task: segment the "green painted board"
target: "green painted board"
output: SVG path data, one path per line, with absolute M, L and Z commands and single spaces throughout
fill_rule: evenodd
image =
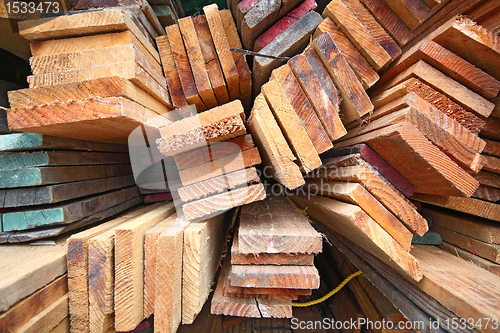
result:
M 127 145 L 82 140 L 63 138 L 39 134 L 29 133 L 15 133 L 15 134 L 0 135 L 0 151 L 14 151 L 37 150 L 45 149 L 56 150 L 76 150 L 91 151 L 114 152 L 123 152 L 127 153 L 128 149 Z
M 429 231 L 424 234 L 424 235 L 420 237 L 416 235 L 413 235 L 412 242 L 412 244 L 431 245 L 441 245 L 442 243 L 442 239 L 439 233 L 433 231 Z
M 0 188 L 9 188 L 35 186 L 64 183 L 85 180 L 120 176 L 132 174 L 132 172 L 130 164 L 118 164 L 116 165 L 79 166 L 47 167 L 38 167 L 10 170 L 0 170 Z
M 73 202 L 35 210 L 27 210 L 8 213 L 4 213 L 2 216 L 3 231 L 8 231 L 25 230 L 43 226 L 66 224 L 72 223 L 79 220 L 134 198 L 140 196 L 137 186 L 133 186 L 128 188 L 90 197 L 84 199 L 71 201 Z
M 31 152 L 12 152 L 0 153 L 0 170 L 16 169 L 40 166 L 65 166 L 88 165 L 113 164 L 129 163 L 130 159 L 127 153 L 90 152 L 82 151 L 35 151 Z

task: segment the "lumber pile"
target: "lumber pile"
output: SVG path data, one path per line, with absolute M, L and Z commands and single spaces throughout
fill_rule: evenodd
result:
M 254 146 L 253 136 L 247 133 L 244 122 L 245 118 L 244 110 L 241 101 L 237 100 L 158 128 L 161 136 L 155 141 L 160 153 L 166 156 L 173 156 L 179 173 L 180 181 L 182 186 L 177 189 L 185 218 L 190 221 L 208 217 L 226 210 L 256 201 L 265 199 L 266 195 L 263 185 L 254 167 L 262 162 L 258 148 Z
M 290 204 L 285 196 L 271 196 L 265 200 L 251 204 L 242 208 L 230 251 L 226 257 L 211 303 L 211 314 L 258 318 L 290 318 L 292 314 L 292 300 L 298 299 L 299 295 L 310 295 L 312 289 L 319 288 L 319 274 L 313 263 L 314 255 L 322 251 L 322 236 L 312 228 L 306 218 Z
M 33 21 L 25 21 L 20 24 L 20 34 L 32 42 L 30 44 L 32 55 L 30 62 L 33 74 L 28 77 L 29 88 L 9 92 L 9 101 L 12 107 L 6 112 L 10 129 L 77 139 L 125 143 L 130 132 L 138 126 L 147 125 L 148 120 L 167 113 L 172 109 L 165 79 L 162 73 L 159 54 L 138 27 L 121 8 L 71 13 L 53 18 L 44 18 Z M 169 122 L 168 117 L 175 119 L 181 117 L 172 113 L 163 118 L 165 122 Z
M 0 218 L 2 226 L 0 234 L 0 243 L 26 242 L 58 235 L 97 223 L 141 203 L 143 199 L 135 185 L 127 149 L 125 145 L 62 138 L 30 133 L 0 135 Z
M 241 99 L 244 105 L 249 107 L 251 100 L 251 91 L 252 83 L 250 70 L 243 54 L 232 52 L 230 48 L 241 48 L 241 42 L 236 30 L 236 26 L 228 10 L 219 10 L 216 4 L 203 7 L 204 14 L 196 17 L 185 17 L 178 20 L 178 24 L 166 26 L 166 36 L 159 36 L 156 40 L 172 101 L 172 105 L 176 108 L 182 108 L 191 105 L 195 105 L 198 112 L 204 111 L 229 102 L 236 99 Z

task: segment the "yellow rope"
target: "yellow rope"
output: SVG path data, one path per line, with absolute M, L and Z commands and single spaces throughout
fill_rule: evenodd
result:
M 363 272 L 359 271 L 357 272 L 352 274 L 348 277 L 337 287 L 324 296 L 316 300 L 311 301 L 303 303 L 300 303 L 292 302 L 292 306 L 295 307 L 305 307 L 315 305 L 320 303 L 326 300 L 335 294 L 340 290 L 352 279 L 357 276 L 363 274 L 361 273 Z

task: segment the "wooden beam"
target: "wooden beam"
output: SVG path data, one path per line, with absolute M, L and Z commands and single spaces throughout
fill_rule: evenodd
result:
M 500 175 L 493 173 L 485 171 L 481 171 L 475 175 L 474 176 L 474 177 L 480 184 L 490 186 L 496 188 L 500 188 Z
M 483 137 L 496 141 L 500 141 L 500 134 L 497 133 L 500 131 L 500 118 L 492 117 L 490 117 L 486 119 L 484 127 L 481 129 L 480 136 Z
M 19 328 L 18 332 L 27 333 L 32 333 L 39 332 L 46 329 L 51 330 L 59 324 L 62 320 L 68 316 L 68 295 L 66 294 L 60 298 L 48 307 L 38 314 L 32 318 L 26 323 L 21 327 Z
M 250 118 L 248 120 L 248 125 L 256 144 L 259 148 L 264 166 L 269 169 L 270 176 L 288 188 L 293 189 L 298 187 L 305 183 L 297 163 L 296 165 L 294 162 L 296 158 L 289 147 L 265 99 L 264 95 L 260 94 L 256 97 Z
M 371 88 L 379 79 L 379 76 L 354 45 L 344 33 L 329 17 L 326 17 L 317 28 L 313 36 L 315 38 L 326 32 L 330 34 L 335 43 L 346 60 L 353 70 L 365 89 Z
M 319 155 L 333 147 L 331 140 L 328 135 L 306 94 L 303 90 L 299 82 L 294 75 L 290 67 L 286 64 L 272 71 L 271 80 L 275 80 L 279 83 L 301 121 L 305 124 L 305 129 Z
M 331 80 L 328 74 L 322 65 L 319 59 L 319 65 L 326 73 L 327 78 L 318 76 L 311 63 L 305 55 L 301 54 L 290 59 L 289 64 L 300 85 L 306 94 L 313 108 L 328 134 L 330 140 L 335 141 L 347 133 L 339 116 L 340 110 L 339 106 L 340 102 L 337 90 L 333 84 L 330 89 L 322 84 L 326 80 Z M 312 49 L 310 49 L 316 57 L 316 52 Z M 313 63 L 316 68 L 318 63 Z
M 123 224 L 116 230 L 115 237 L 115 325 L 116 331 L 125 331 L 134 329 L 143 319 L 143 300 L 144 284 L 143 286 L 144 254 L 143 249 L 145 232 L 152 227 L 173 213 L 175 209 L 173 202 L 158 208 L 150 212 L 135 218 Z
M 193 18 L 193 21 L 198 37 L 203 57 L 210 81 L 212 87 L 219 105 L 225 104 L 230 102 L 229 95 L 224 77 L 212 38 L 207 21 L 204 15 L 201 15 Z
M 490 187 L 485 185 L 480 185 L 476 191 L 472 196 L 474 198 L 480 199 L 492 202 L 498 203 L 499 200 L 500 202 L 500 190 L 494 187 Z
M 453 255 L 461 258 L 466 261 L 471 262 L 477 266 L 482 268 L 500 277 L 500 265 L 490 261 L 482 258 L 475 254 L 471 253 L 456 246 L 447 242 L 443 242 L 442 247 L 443 249 Z
M 183 268 L 182 295 L 182 323 L 187 324 L 192 323 L 202 308 L 208 297 L 217 268 L 219 264 L 220 258 L 225 242 L 229 226 L 228 220 L 223 214 L 198 223 L 191 223 L 184 231 Z
M 397 14 L 409 29 L 414 30 L 418 27 L 431 16 L 431 9 L 427 5 L 424 0 L 386 0 L 387 5 Z
M 233 190 L 210 196 L 183 205 L 183 211 L 187 220 L 197 220 L 211 216 L 214 214 L 223 212 L 236 207 L 265 199 L 266 195 L 264 187 L 261 182 L 256 184 L 250 185 L 245 187 L 241 187 Z
M 483 156 L 486 162 L 483 167 L 484 170 L 498 174 L 500 174 L 500 158 L 491 156 Z
M 279 83 L 275 81 L 271 81 L 262 86 L 262 90 L 267 102 L 268 103 L 286 138 L 288 143 L 298 160 L 301 171 L 308 172 L 321 166 L 321 161 L 318 154 L 315 149 L 300 120 Z
M 486 155 L 500 157 L 500 142 L 483 139 L 486 143 L 486 145 L 482 153 Z
M 316 253 L 320 252 L 322 247 L 321 236 L 312 228 L 307 220 L 282 196 L 270 196 L 264 201 L 257 202 L 242 208 L 242 212 L 240 218 L 240 224 L 238 234 L 239 248 L 239 252 L 243 254 L 276 253 Z M 278 224 L 272 222 L 277 220 L 281 222 Z
M 330 17 L 336 24 L 340 28 L 363 55 L 373 68 L 374 67 L 377 71 L 388 65 L 391 61 L 391 57 L 370 32 L 360 21 L 354 14 L 345 0 L 334 0 L 328 4 L 323 13 L 323 17 Z
M 319 274 L 317 270 L 314 266 L 283 266 L 261 265 L 232 265 L 230 277 L 231 281 L 231 285 L 241 287 L 274 288 L 305 289 L 317 289 L 319 286 Z
M 361 247 L 373 254 L 397 271 L 415 281 L 420 281 L 423 276 L 420 266 L 417 260 L 410 254 L 381 227 L 366 214 L 359 207 L 331 199 L 318 196 L 313 196 L 308 199 L 304 197 L 295 195 L 291 197 L 302 209 L 307 208 L 308 213 L 319 220 L 324 224 L 349 239 L 355 239 L 356 243 Z
M 312 45 L 316 52 L 317 52 L 340 92 L 343 102 L 340 107 L 342 115 L 342 120 L 344 124 L 351 122 L 372 111 L 373 107 L 364 89 L 354 73 L 329 34 L 324 33 L 313 40 Z

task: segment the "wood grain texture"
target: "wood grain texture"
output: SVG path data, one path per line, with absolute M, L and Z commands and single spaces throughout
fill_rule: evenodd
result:
M 168 40 L 171 48 L 178 74 L 184 95 L 188 103 L 196 105 L 198 112 L 205 111 L 207 108 L 198 93 L 193 74 L 182 38 L 179 26 L 177 25 L 173 25 L 166 28 Z
M 474 198 L 480 199 L 492 202 L 498 203 L 500 200 L 500 190 L 494 187 L 490 187 L 485 185 L 480 185 L 476 191 L 472 196 Z
M 323 17 L 330 17 L 336 24 L 340 28 L 363 55 L 373 68 L 374 67 L 377 71 L 383 68 L 391 62 L 391 57 L 370 32 L 354 14 L 350 7 L 352 6 L 343 0 L 334 0 L 328 4 L 323 13 Z
M 356 47 L 335 23 L 329 17 L 325 17 L 314 33 L 313 39 L 326 32 L 329 33 L 342 54 L 353 70 L 365 89 L 367 89 L 374 85 L 379 80 L 379 76 L 377 73 L 366 60 Z
M 308 221 L 282 196 L 269 196 L 266 200 L 254 203 L 248 206 L 242 208 L 240 223 L 238 234 L 239 246 L 239 252 L 243 254 L 276 253 L 316 253 L 320 252 L 322 248 L 321 237 L 310 225 Z
M 249 168 L 223 174 L 223 175 L 212 178 L 186 186 L 182 187 L 178 190 L 179 196 L 183 202 L 187 202 L 205 197 L 209 195 L 224 192 L 245 184 L 251 184 L 261 181 L 254 167 Z
M 327 82 L 330 78 L 327 72 L 325 77 L 318 76 L 311 63 L 306 56 L 301 54 L 294 57 L 289 61 L 289 65 L 313 107 L 313 108 L 328 134 L 331 141 L 335 141 L 347 133 L 340 118 L 340 102 L 337 90 L 332 82 L 332 87 L 326 87 L 327 83 L 323 86 L 322 82 Z M 319 66 L 326 71 L 323 66 L 319 60 Z M 316 55 L 315 51 L 311 49 L 310 50 Z M 314 62 L 315 68 L 318 64 Z
M 378 174 L 378 172 L 370 167 L 365 163 L 358 164 L 358 162 L 346 161 L 340 161 L 337 163 L 331 160 L 325 162 L 325 166 L 328 166 L 328 163 L 332 163 L 338 171 L 330 172 L 324 175 L 313 176 L 330 180 L 347 181 L 351 181 L 360 183 L 395 216 L 413 233 L 420 236 L 424 234 L 428 231 L 428 226 L 426 221 L 417 211 L 408 199 L 393 187 L 392 184 Z
M 499 135 L 500 127 L 500 118 L 492 117 L 490 117 L 486 119 L 486 120 L 483 128 L 481 129 L 480 136 L 483 137 L 496 141 L 500 141 L 500 133 Z
M 32 333 L 39 332 L 45 329 L 51 330 L 59 324 L 62 320 L 68 316 L 68 293 L 60 298 L 41 312 L 32 318 L 26 323 L 21 327 L 19 328 L 18 332 L 27 333 Z
M 443 249 L 453 255 L 463 259 L 476 265 L 477 266 L 482 268 L 500 277 L 500 265 L 480 257 L 467 251 L 455 246 L 455 245 L 445 242 L 443 242 L 442 247 Z
M 212 284 L 220 259 L 221 254 L 224 246 L 229 226 L 224 214 L 220 215 L 198 223 L 191 223 L 184 231 L 183 267 L 182 294 L 182 323 L 192 323 L 202 308 L 209 295 Z
M 159 236 L 157 244 L 155 291 L 155 306 L 154 311 L 156 319 L 154 325 L 156 330 L 164 332 L 175 332 L 180 324 L 181 320 L 182 311 L 181 307 L 182 303 L 182 262 L 184 241 L 184 232 L 188 224 L 184 219 L 178 218 L 169 225 Z
M 286 64 L 274 70 L 271 75 L 271 80 L 275 80 L 279 83 L 293 107 L 297 115 L 304 124 L 307 133 L 319 155 L 333 147 L 333 146 L 327 132 L 323 126 L 319 118 L 297 79 L 295 77 L 290 67 Z
M 291 190 L 304 184 L 304 180 L 297 164 L 293 163 L 296 159 L 285 139 L 276 120 L 263 95 L 259 94 L 256 98 L 250 118 L 248 120 L 248 125 L 256 144 L 260 151 L 263 164 L 270 169 L 270 176 Z
M 288 143 L 298 160 L 301 171 L 308 172 L 321 166 L 321 161 L 315 149 L 313 144 L 300 120 L 279 83 L 275 81 L 271 81 L 262 86 L 262 90 L 267 102 L 268 103 L 286 138 Z
M 482 170 L 492 172 L 500 175 L 500 158 L 492 156 L 488 156 L 484 155 L 485 156 L 481 156 L 485 159 L 485 163 Z
M 359 183 L 353 183 L 329 181 L 325 181 L 321 179 L 308 179 L 306 185 L 306 189 L 312 194 L 317 194 L 352 204 L 358 206 L 372 218 L 376 222 L 407 251 L 411 251 L 412 234 L 405 226 Z
M 261 183 L 258 183 L 226 192 L 206 197 L 183 205 L 183 209 L 186 219 L 191 221 L 209 217 L 214 214 L 224 212 L 230 209 L 257 201 L 266 199 L 266 195 L 264 187 Z
M 186 17 L 179 20 L 179 25 L 191 68 L 198 93 L 208 109 L 210 109 L 218 105 L 218 103 L 214 93 L 205 63 L 205 61 L 199 41 L 195 26 L 191 17 Z
M 299 196 L 292 196 L 292 199 L 302 208 L 308 207 L 308 213 L 320 221 L 331 229 L 350 239 L 354 239 L 358 245 L 376 256 L 397 271 L 415 281 L 420 281 L 423 277 L 419 262 L 398 243 L 381 227 L 366 214 L 359 207 L 328 198 L 317 196 L 313 196 L 309 199 Z
M 343 100 L 340 106 L 340 110 L 342 115 L 342 120 L 344 124 L 351 122 L 372 111 L 373 107 L 363 87 L 338 48 L 332 38 L 328 33 L 324 33 L 313 40 L 311 44 L 321 59 L 336 85 Z
M 280 0 L 274 0 L 270 1 L 259 1 L 246 11 L 245 15 L 239 14 L 238 17 L 239 25 L 241 26 L 240 31 L 242 38 L 242 43 L 245 49 L 252 50 L 254 49 L 254 43 L 256 39 L 272 25 L 276 22 L 280 13 L 281 7 L 284 1 Z M 297 1 L 286 1 L 289 2 L 293 2 L 297 3 Z M 243 17 L 242 21 L 239 17 Z
M 387 5 L 391 8 L 412 31 L 418 27 L 426 20 L 430 17 L 431 13 L 431 9 L 427 5 L 424 0 L 386 0 Z
M 216 3 L 202 8 L 209 26 L 212 37 L 227 85 L 227 86 L 231 101 L 240 97 L 240 87 L 239 74 L 235 60 L 230 49 L 231 47 Z
M 388 5 L 382 0 L 361 0 L 361 1 L 374 17 L 386 30 L 394 39 L 401 46 L 403 46 L 413 38 L 413 35 L 408 27 L 404 23 Z
M 204 15 L 200 15 L 192 19 L 198 36 L 198 39 L 203 57 L 210 81 L 212 87 L 219 105 L 225 104 L 230 101 L 226 84 L 219 60 L 218 59 L 216 51 L 209 28 L 208 23 Z
M 474 177 L 480 184 L 489 186 L 497 188 L 500 188 L 500 175 L 490 172 L 485 171 L 481 171 L 475 175 L 474 176 Z
M 230 277 L 231 281 L 231 285 L 241 287 L 274 288 L 305 289 L 317 289 L 319 286 L 319 274 L 317 270 L 314 266 L 282 266 L 260 265 L 232 265 Z
M 153 211 L 133 219 L 120 226 L 115 233 L 115 298 L 114 302 L 115 312 L 115 329 L 118 331 L 125 331 L 134 329 L 143 319 L 144 310 L 143 306 L 144 278 L 144 253 L 143 251 L 145 232 L 152 227 L 173 213 L 175 209 L 173 203 L 169 203 L 158 208 Z

